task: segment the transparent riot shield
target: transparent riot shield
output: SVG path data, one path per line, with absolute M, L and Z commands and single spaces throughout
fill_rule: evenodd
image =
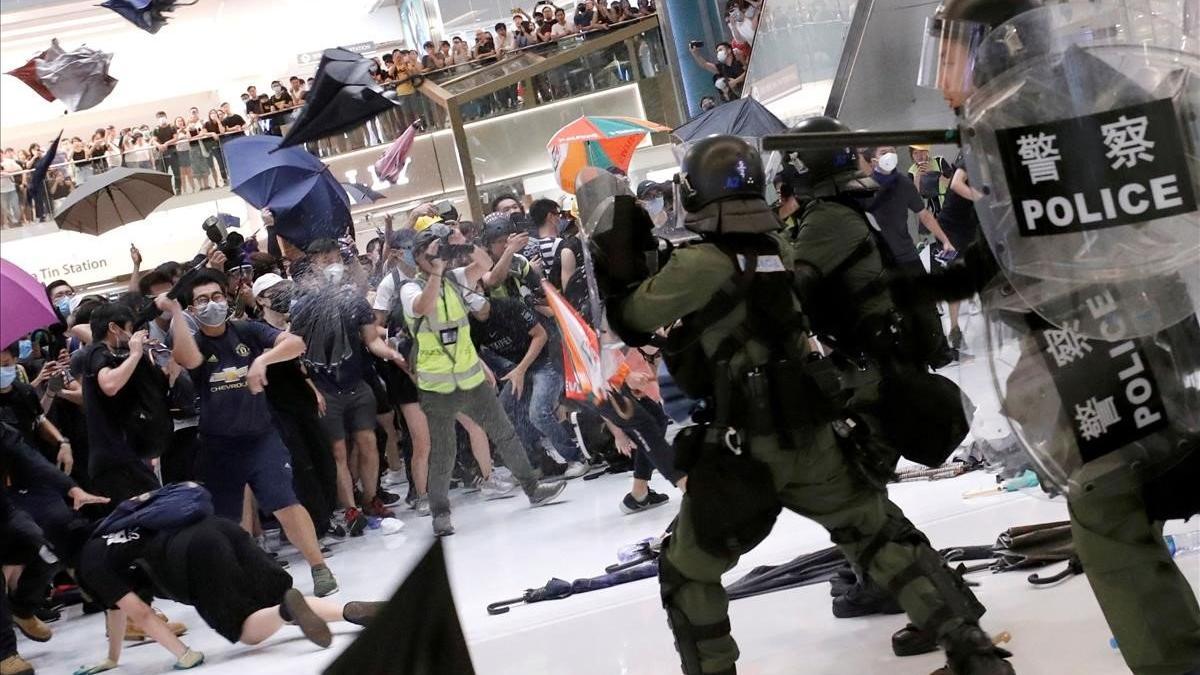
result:
M 1102 339 L 1107 336 L 1087 331 L 1102 326 L 1083 299 L 1101 286 L 1115 305 L 1106 317 L 1122 324 L 1122 336 L 1147 337 L 1172 327 L 1195 312 L 1200 298 L 1200 162 L 1200 57 L 1194 48 L 1197 16 L 1184 12 L 1185 3 L 1150 0 L 1102 0 L 1056 4 L 1023 13 L 989 33 L 980 45 L 973 44 L 973 77 L 981 84 L 962 109 L 964 145 L 972 187 L 979 192 L 975 207 L 989 244 L 1017 294 L 1046 321 L 1061 330 L 1073 325 L 1087 338 Z

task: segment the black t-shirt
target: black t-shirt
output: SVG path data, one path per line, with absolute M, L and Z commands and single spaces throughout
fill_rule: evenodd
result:
M 293 101 L 291 96 L 286 90 L 271 96 L 270 101 L 273 109 L 280 110 L 291 106 Z
M 129 391 L 127 387 L 117 392 L 116 397 L 108 397 L 101 389 L 97 379 L 101 370 L 107 367 L 119 367 L 124 357 L 114 355 L 106 343 L 96 342 L 86 348 L 83 358 L 83 371 L 82 386 L 89 444 L 89 475 L 93 477 L 108 469 L 140 460 L 130 445 L 120 422 L 129 404 Z
M 10 391 L 6 392 L 0 392 L 0 422 L 5 422 L 11 425 L 19 431 L 30 446 L 36 448 L 40 447 L 36 433 L 37 422 L 43 415 L 39 398 L 36 392 L 30 385 L 19 382 L 14 382 Z
M 491 308 L 489 317 L 486 322 L 470 317 L 472 339 L 477 346 L 488 349 L 515 365 L 523 359 L 529 348 L 531 341 L 530 332 L 538 322 L 532 311 L 522 301 L 505 298 L 497 298 L 490 301 Z M 544 347 L 533 364 L 540 365 L 546 361 L 547 353 Z
M 730 65 L 723 62 L 718 62 L 715 64 L 720 77 L 724 78 L 728 81 L 729 85 L 727 96 L 734 99 L 739 98 L 741 89 L 741 83 L 734 85 L 731 81 L 743 75 L 744 71 L 744 66 L 735 57 Z
M 250 393 L 247 381 L 248 367 L 261 353 L 273 347 L 280 331 L 264 323 L 244 321 L 233 321 L 226 324 L 226 331 L 220 337 L 209 337 L 200 331 L 194 336 L 203 358 L 202 365 L 189 371 L 199 396 L 199 432 L 204 435 L 231 437 L 261 435 L 271 429 L 269 402 L 264 394 L 254 395 Z
M 208 133 L 215 134 L 220 134 L 221 130 L 220 125 L 216 122 L 211 120 L 204 122 L 203 127 Z
M 908 175 L 901 175 L 893 172 L 894 181 L 888 186 L 882 187 L 865 209 L 873 215 L 896 263 L 908 263 L 920 260 L 908 228 L 908 212 L 918 213 L 925 209 L 925 203 Z
M 246 123 L 244 119 L 240 115 L 234 114 L 230 114 L 223 119 L 222 123 L 227 129 L 233 127 L 244 127 Z
M 152 133 L 156 141 L 162 144 L 168 143 L 174 140 L 176 133 L 175 127 L 170 125 L 160 125 L 155 127 Z M 174 145 L 169 147 L 173 149 Z
M 257 114 L 261 115 L 263 112 L 263 107 L 261 102 L 256 98 L 245 100 L 245 109 L 248 114 Z
M 169 537 L 138 527 L 91 539 L 84 547 L 80 557 L 79 575 L 81 584 L 91 596 L 107 608 L 113 608 L 121 598 L 132 592 L 137 593 L 144 590 L 154 591 L 148 577 L 134 563 L 141 558 L 152 568 L 164 568 L 166 564 L 166 544 Z
M 317 386 L 323 392 L 351 391 L 363 383 L 366 372 L 365 350 L 361 335 L 361 327 L 373 324 L 375 320 L 371 305 L 349 285 L 340 289 L 320 291 L 315 295 L 302 296 L 293 307 L 291 314 L 291 331 L 304 339 L 308 348 L 307 363 L 320 365 L 327 360 L 323 355 L 339 357 L 338 340 L 343 340 L 348 349 L 348 356 L 331 368 L 311 367 L 310 371 Z M 342 322 L 340 328 L 344 335 L 335 335 L 330 332 L 328 302 L 336 302 Z
M 953 241 L 970 241 L 978 227 L 978 217 L 972 201 L 963 197 L 951 189 L 947 191 L 941 210 L 938 215 L 939 224 Z M 964 158 L 960 154 L 954 165 L 955 170 L 965 168 Z

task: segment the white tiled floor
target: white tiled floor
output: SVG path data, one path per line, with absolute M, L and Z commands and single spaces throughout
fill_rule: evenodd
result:
M 623 517 L 616 508 L 629 483 L 629 474 L 571 483 L 561 504 L 531 511 L 522 499 L 485 503 L 474 497 L 459 497 L 455 504 L 456 535 L 446 540 L 447 556 L 458 607 L 477 670 L 482 675 L 671 675 L 679 670 L 653 579 L 557 601 L 516 607 L 507 615 L 488 617 L 484 606 L 556 577 L 569 579 L 600 574 L 621 546 L 660 532 L 674 515 L 679 494 L 659 483 L 654 486 L 673 495 L 671 505 L 643 514 Z M 941 664 L 938 654 L 899 660 L 890 653 L 890 634 L 905 623 L 903 615 L 842 620 L 832 618 L 827 584 L 732 602 L 732 622 L 743 653 L 738 672 L 751 675 L 864 674 L 925 675 Z M 1022 675 L 1111 674 L 1127 672 L 1118 654 L 1107 645 L 1110 635 L 1085 579 L 1079 576 L 1053 588 L 1031 588 L 1022 572 L 999 575 L 972 574 L 989 612 L 983 622 L 990 631 L 1010 630 L 1016 670 Z M 892 485 L 891 496 L 939 547 L 991 543 L 1001 530 L 1012 525 L 1066 519 L 1065 505 L 1037 496 L 1017 493 L 963 501 L 962 492 L 992 485 L 992 476 L 976 473 L 947 481 Z M 209 663 L 198 672 L 235 674 L 317 673 L 354 639 L 355 627 L 339 623 L 333 648 L 320 651 L 289 628 L 258 648 L 230 645 L 206 628 L 192 609 L 159 602 L 172 617 L 189 623 L 188 644 L 206 653 Z M 383 539 L 369 537 L 341 545 L 329 564 L 343 585 L 338 600 L 388 598 L 430 540 L 430 522 L 407 513 L 404 533 Z M 75 610 L 54 626 L 56 637 L 46 645 L 20 641 L 20 650 L 43 673 L 70 673 L 81 664 L 101 661 L 105 651 L 103 621 L 99 616 L 80 618 Z M 726 580 L 736 579 L 755 565 L 781 562 L 828 545 L 825 533 L 817 525 L 784 513 L 771 536 L 732 571 Z M 127 649 L 119 674 L 168 672 L 173 659 L 158 647 L 148 644 Z M 980 360 L 962 369 L 973 399 L 985 407 L 986 366 Z M 292 570 L 301 591 L 311 589 L 307 567 L 293 559 Z M 1003 435 L 982 409 L 975 429 L 992 428 L 984 435 Z M 1184 558 L 1194 585 L 1200 585 L 1200 562 Z M 977 317 L 971 317 L 968 332 L 978 336 Z M 403 663 L 392 672 L 404 674 Z

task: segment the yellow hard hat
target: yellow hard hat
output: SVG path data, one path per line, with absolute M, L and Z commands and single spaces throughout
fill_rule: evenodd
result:
M 441 222 L 441 218 L 434 216 L 422 216 L 416 220 L 413 230 L 419 232 L 427 229 L 435 223 Z

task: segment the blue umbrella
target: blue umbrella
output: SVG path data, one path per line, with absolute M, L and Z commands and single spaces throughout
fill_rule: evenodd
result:
M 345 191 L 328 170 L 317 175 L 313 186 L 301 200 L 290 208 L 282 209 L 271 207 L 274 218 L 274 232 L 296 246 L 303 248 L 316 239 L 337 239 L 345 235 L 351 226 L 350 203 Z
M 759 102 L 750 97 L 744 97 L 735 101 L 717 106 L 673 130 L 672 134 L 682 142 L 686 142 L 714 135 L 732 135 L 757 138 L 766 135 L 785 133 L 787 126 Z
M 238 137 L 222 146 L 226 156 L 232 191 L 257 208 L 270 208 L 276 212 L 293 208 L 309 194 L 326 168 L 321 161 L 301 147 L 292 147 L 273 152 L 279 148 L 280 137 L 267 135 Z

